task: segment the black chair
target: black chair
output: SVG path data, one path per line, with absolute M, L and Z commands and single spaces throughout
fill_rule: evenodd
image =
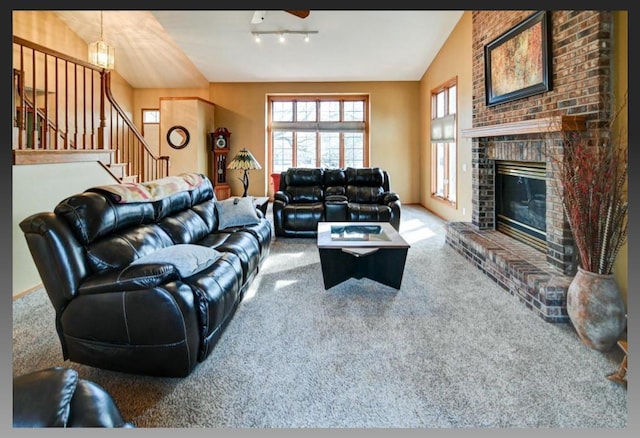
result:
M 13 428 L 74 427 L 119 428 L 134 428 L 133 424 L 125 421 L 112 397 L 100 386 L 93 382 L 79 378 L 78 374 L 75 370 L 59 367 L 55 367 L 15 377 L 13 381 Z

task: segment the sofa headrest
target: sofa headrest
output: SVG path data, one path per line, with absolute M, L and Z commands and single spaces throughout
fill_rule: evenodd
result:
M 191 202 L 191 206 L 213 199 L 214 195 L 213 185 L 209 179 L 205 177 L 200 184 L 194 187 L 190 192 L 192 201 Z
M 324 182 L 324 168 L 291 168 L 286 171 L 285 178 L 285 186 L 323 186 Z
M 346 176 L 344 170 L 339 168 L 327 168 L 324 172 L 324 183 L 325 187 L 338 186 L 344 186 L 346 181 Z
M 347 167 L 345 171 L 347 185 L 363 186 L 380 187 L 384 187 L 384 173 L 382 169 L 378 167 L 366 168 L 357 168 Z
M 109 234 L 115 231 L 135 225 L 150 223 L 154 221 L 155 215 L 153 204 L 149 202 L 127 203 L 121 204 L 114 202 L 112 198 L 102 193 L 88 191 L 67 198 L 59 203 L 54 210 L 55 214 L 63 218 L 73 230 L 79 240 L 86 245 L 101 237 Z
M 72 196 L 59 203 L 54 210 L 56 214 L 65 218 L 81 242 L 88 244 L 103 236 L 131 226 L 151 223 L 176 212 L 189 208 L 196 202 L 202 202 L 213 197 L 213 191 L 210 180 L 202 174 L 193 173 L 163 178 L 143 183 L 133 183 L 98 186 L 87 189 L 84 193 Z

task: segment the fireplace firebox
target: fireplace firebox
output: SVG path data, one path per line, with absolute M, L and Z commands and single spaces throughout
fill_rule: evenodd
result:
M 496 224 L 496 229 L 509 236 L 543 252 L 547 251 L 546 232 L 546 163 L 507 161 L 500 160 L 495 163 Z

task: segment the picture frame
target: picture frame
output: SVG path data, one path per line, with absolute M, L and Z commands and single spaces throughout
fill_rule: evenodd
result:
M 486 105 L 491 106 L 509 102 L 552 90 L 551 71 L 551 55 L 550 44 L 551 38 L 550 11 L 538 11 L 485 46 L 485 89 Z

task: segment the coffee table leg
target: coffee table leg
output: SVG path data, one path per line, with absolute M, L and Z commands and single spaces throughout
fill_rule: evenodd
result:
M 330 288 L 351 278 L 367 278 L 400 290 L 408 248 L 387 248 L 368 255 L 358 256 L 344 252 L 340 249 L 319 249 L 321 265 L 325 290 Z
M 353 270 L 353 261 L 354 257 L 344 253 L 339 249 L 319 249 L 319 252 L 325 290 L 329 289 L 334 286 L 347 280 L 352 277 L 351 273 Z
M 407 248 L 381 248 L 379 251 L 365 258 L 367 263 L 366 272 L 363 276 L 396 289 L 400 289 L 408 250 Z

